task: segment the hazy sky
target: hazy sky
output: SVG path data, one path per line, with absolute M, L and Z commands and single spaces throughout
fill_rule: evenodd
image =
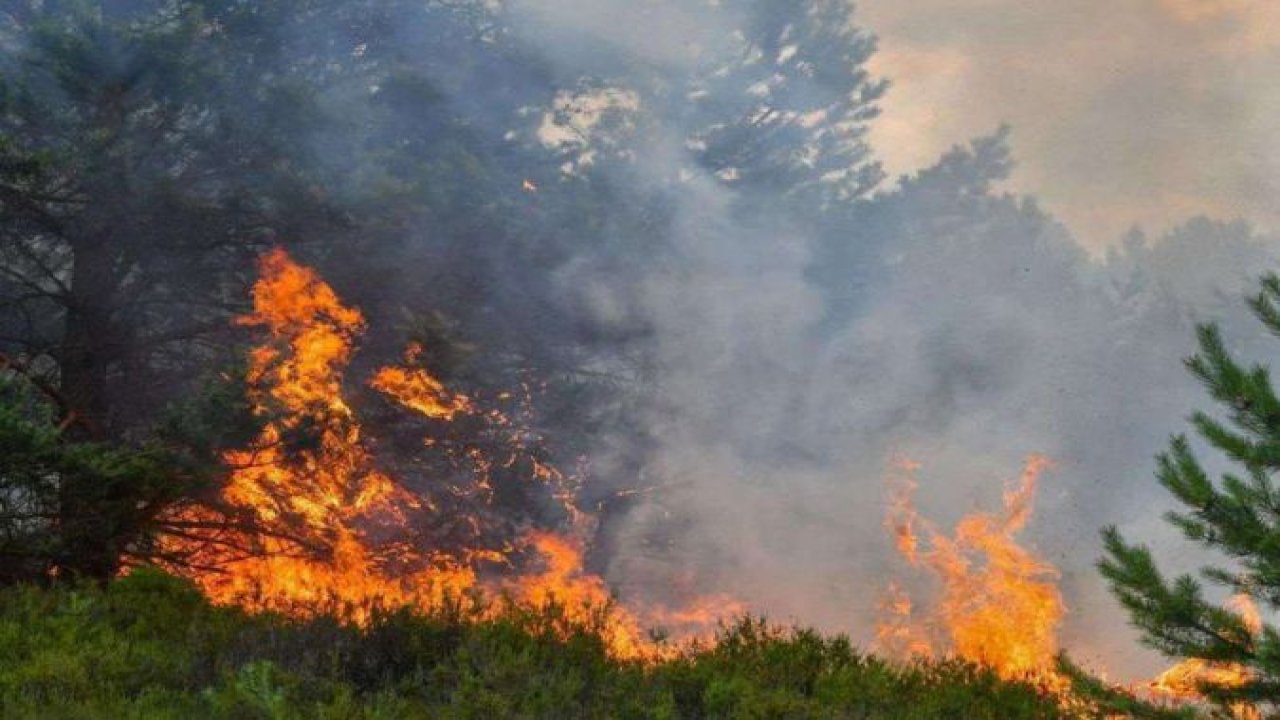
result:
M 1018 163 L 1011 188 L 1037 194 L 1047 208 L 1069 224 L 1085 244 L 1095 248 L 1113 241 L 1135 222 L 1157 232 L 1191 214 L 1247 218 L 1266 228 L 1280 228 L 1280 82 L 1280 3 L 1276 0 L 859 0 L 861 24 L 878 34 L 882 43 L 873 70 L 895 81 L 872 136 L 891 175 L 929 163 L 948 147 L 1008 122 L 1014 127 L 1013 145 Z

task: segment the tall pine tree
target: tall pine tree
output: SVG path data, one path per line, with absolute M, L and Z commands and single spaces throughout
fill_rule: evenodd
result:
M 1098 566 L 1147 644 L 1173 658 L 1193 658 L 1243 671 L 1237 680 L 1215 675 L 1201 683 L 1201 692 L 1224 707 L 1244 703 L 1275 706 L 1280 698 L 1280 636 L 1274 626 L 1263 621 L 1258 628 L 1238 610 L 1240 603 L 1219 602 L 1206 591 L 1206 584 L 1247 598 L 1265 614 L 1280 609 L 1280 491 L 1273 476 L 1280 468 L 1280 403 L 1266 365 L 1242 366 L 1228 350 L 1216 325 L 1203 325 L 1198 330 L 1199 352 L 1186 361 L 1188 369 L 1203 383 L 1222 410 L 1221 417 L 1198 411 L 1190 419 L 1197 434 L 1238 468 L 1215 477 L 1205 468 L 1187 436 L 1176 436 L 1158 460 L 1157 479 L 1182 505 L 1166 517 L 1191 543 L 1226 557 L 1226 562 L 1201 569 L 1198 577 L 1186 573 L 1172 578 L 1160 570 L 1149 548 L 1128 542 L 1115 527 L 1104 530 L 1106 554 Z M 1280 337 L 1280 275 L 1266 275 L 1259 291 L 1249 302 L 1255 315 L 1271 333 Z

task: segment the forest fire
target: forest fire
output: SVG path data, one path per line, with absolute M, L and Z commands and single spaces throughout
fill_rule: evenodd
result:
M 251 446 L 225 455 L 232 474 L 222 499 L 264 531 L 252 536 L 224 537 L 201 557 L 196 582 L 214 601 L 299 614 L 335 609 L 361 620 L 375 607 L 436 607 L 447 598 L 464 598 L 479 590 L 534 609 L 556 603 L 568 621 L 600 628 L 611 654 L 621 658 L 652 658 L 671 651 L 646 635 L 641 622 L 690 624 L 691 614 L 657 609 L 638 611 L 613 606 L 605 580 L 584 570 L 584 544 L 572 536 L 532 529 L 498 548 L 422 549 L 409 541 L 414 521 L 427 522 L 441 513 L 428 496 L 414 492 L 378 469 L 355 412 L 344 398 L 344 374 L 365 321 L 360 313 L 346 306 L 317 275 L 276 249 L 261 258 L 259 279 L 253 290 L 253 312 L 237 322 L 261 331 L 266 339 L 249 355 L 250 402 L 265 424 Z M 369 385 L 402 407 L 441 422 L 479 413 L 472 399 L 453 393 L 416 363 L 422 348 L 411 345 L 403 365 L 377 369 Z M 567 505 L 568 516 L 581 526 L 591 520 L 575 508 L 560 471 L 534 461 L 530 481 L 551 484 L 550 495 Z M 486 494 L 491 461 L 469 449 L 471 487 L 453 492 Z M 721 614 L 738 612 L 741 607 L 725 601 Z M 721 615 L 699 615 L 706 629 Z M 506 423 L 502 415 L 492 410 L 487 419 Z M 465 520 L 477 526 L 485 521 L 474 516 Z
M 895 583 L 887 592 L 876 642 L 883 651 L 898 655 L 954 655 L 991 667 L 1005 678 L 1036 678 L 1056 684 L 1053 666 L 1057 648 L 1056 631 L 1066 611 L 1055 581 L 1057 569 L 1016 543 L 1015 535 L 1024 528 L 1031 514 L 1037 479 L 1050 462 L 1041 455 L 1028 458 L 1018 482 L 1005 489 L 1001 514 L 976 512 L 961 519 L 951 538 L 920 517 L 912 502 L 919 464 L 906 460 L 899 462 L 886 521 L 899 552 L 913 568 L 925 569 L 941 585 L 939 597 L 929 616 L 917 617 L 910 597 Z
M 262 717 L 993 718 L 1003 720 L 1280 717 L 1280 335 L 1280 224 L 1268 202 L 1275 91 L 1267 71 L 1280 55 L 1280 0 L 1145 0 L 1136 3 L 1026 2 L 403 0 L 8 0 L 0 4 L 0 717 Z
M 373 468 L 357 419 L 342 395 L 343 372 L 365 322 L 358 311 L 343 306 L 333 291 L 307 269 L 293 263 L 282 251 L 271 252 L 261 260 L 261 278 L 254 288 L 254 311 L 237 322 L 263 331 L 267 340 L 252 351 L 249 360 L 250 398 L 254 411 L 267 421 L 250 448 L 228 452 L 224 460 L 234 470 L 222 497 L 267 531 L 256 537 L 238 537 L 236 546 L 253 548 L 244 558 L 229 554 L 210 556 L 202 564 L 217 569 L 194 578 L 213 600 L 290 611 L 336 605 L 360 614 L 373 605 L 393 606 L 437 601 L 446 593 L 456 593 L 474 586 L 475 576 L 469 565 L 449 557 L 417 558 L 420 569 L 408 576 L 391 577 L 381 572 L 379 552 L 365 538 L 367 523 L 405 522 L 407 514 L 422 510 L 422 501 Z M 429 389 L 404 380 L 393 387 L 426 396 Z M 461 407 L 464 399 L 440 399 L 441 407 Z
M 562 507 L 563 530 L 527 527 L 468 545 L 430 545 L 417 532 L 421 525 L 461 524 L 483 539 L 489 519 L 482 511 L 453 516 L 466 506 L 441 505 L 448 498 L 469 497 L 482 509 L 492 502 L 491 470 L 497 466 L 511 467 L 525 439 L 511 439 L 502 454 L 491 457 L 476 447 L 445 447 L 429 436 L 418 443 L 429 452 L 456 453 L 468 471 L 436 497 L 384 471 L 354 407 L 346 400 L 346 372 L 366 322 L 359 311 L 346 306 L 318 275 L 277 250 L 263 256 L 253 294 L 253 311 L 236 321 L 263 337 L 248 357 L 249 400 L 262 425 L 252 443 L 224 455 L 231 474 L 221 500 L 249 522 L 219 536 L 195 538 L 184 551 L 196 558 L 194 580 L 216 602 L 301 615 L 335 610 L 361 623 L 375 609 L 408 606 L 429 609 L 460 601 L 482 618 L 509 604 L 534 609 L 554 604 L 567 626 L 595 628 L 615 658 L 652 660 L 670 656 L 677 646 L 655 640 L 648 628 L 663 628 L 684 639 L 702 637 L 723 617 L 744 614 L 746 606 L 727 596 L 700 596 L 678 607 L 617 605 L 605 580 L 586 569 L 585 552 L 596 518 L 577 507 L 576 481 L 544 461 L 529 460 L 526 478 Z M 1038 477 L 1051 464 L 1042 456 L 1031 456 L 1017 481 L 1005 488 L 1001 512 L 969 513 L 949 535 L 921 516 L 913 503 L 919 464 L 906 460 L 896 463 L 886 521 L 899 554 L 938 587 L 936 601 L 918 607 L 901 582 L 888 585 L 875 642 L 880 651 L 901 657 L 957 656 L 991 668 L 1004 678 L 1029 679 L 1065 696 L 1067 683 L 1054 669 L 1058 627 L 1065 613 L 1053 566 L 1018 544 L 1016 537 L 1030 519 Z M 470 420 L 508 430 L 516 423 L 507 416 L 449 388 L 425 368 L 423 346 L 411 343 L 400 362 L 374 369 L 366 385 L 392 407 L 441 424 Z M 1150 685 L 1153 696 L 1179 701 L 1196 699 L 1198 680 L 1230 681 L 1240 670 L 1190 661 L 1170 670 Z M 503 599 L 485 604 L 480 596 Z

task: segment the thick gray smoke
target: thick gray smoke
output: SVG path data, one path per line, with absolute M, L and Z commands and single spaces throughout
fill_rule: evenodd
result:
M 694 161 L 700 126 L 674 101 L 592 72 L 593 52 L 605 47 L 672 77 L 733 62 L 713 53 L 733 50 L 741 17 L 712 5 L 521 0 L 512 4 L 525 40 L 540 48 L 564 76 L 590 76 L 599 84 L 559 123 L 576 125 L 571 136 L 543 128 L 549 144 L 573 136 L 581 153 L 628 147 L 620 154 L 638 193 L 666 192 L 672 218 L 665 244 L 644 261 L 602 277 L 587 270 L 565 273 L 565 285 L 588 291 L 606 320 L 640 317 L 651 330 L 645 411 L 636 419 L 654 442 L 640 472 L 663 492 L 636 507 L 616 527 L 608 576 L 624 593 L 645 594 L 681 582 L 732 592 L 773 617 L 845 630 L 867 641 L 880 592 L 896 565 L 883 529 L 886 464 L 900 454 L 923 463 L 919 500 L 924 513 L 947 525 L 967 511 L 998 507 L 1000 490 L 1032 452 L 1050 455 L 1056 467 L 1044 477 L 1027 542 L 1060 568 L 1069 614 L 1063 637 L 1065 647 L 1123 677 L 1154 669 L 1094 571 L 1100 526 L 1112 523 L 1158 547 L 1172 539 L 1158 517 L 1168 502 L 1152 478 L 1153 457 L 1203 397 L 1180 363 L 1193 349 L 1192 328 L 1199 319 L 1224 319 L 1243 346 L 1265 352 L 1240 300 L 1253 277 L 1275 263 L 1275 245 L 1241 225 L 1194 220 L 1162 239 L 1133 237 L 1105 259 L 1094 259 L 1031 201 L 989 191 L 1005 170 L 1001 135 L 953 152 L 919 175 L 888 185 L 831 225 L 779 211 L 763 218 L 734 177 Z M 611 113 L 635 118 L 591 136 L 600 118 Z M 786 79 L 757 91 L 766 102 L 787 92 Z M 788 52 L 751 61 L 783 67 Z M 612 467 L 602 448 L 599 467 Z

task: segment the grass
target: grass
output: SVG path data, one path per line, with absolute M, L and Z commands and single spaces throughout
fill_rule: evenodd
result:
M 0 718 L 304 720 L 579 718 L 658 719 L 942 718 L 1008 720 L 1067 717 L 1052 700 L 1030 684 L 1002 681 L 988 671 L 959 661 L 894 664 L 859 652 L 847 639 L 745 619 L 724 628 L 716 645 L 692 649 L 671 660 L 649 665 L 611 660 L 592 627 L 566 627 L 553 607 L 541 612 L 510 611 L 495 619 L 480 619 L 456 607 L 430 612 L 380 612 L 363 628 L 326 616 L 301 620 L 212 606 L 190 584 L 155 571 L 139 571 L 102 589 L 89 587 L 0 589 Z

